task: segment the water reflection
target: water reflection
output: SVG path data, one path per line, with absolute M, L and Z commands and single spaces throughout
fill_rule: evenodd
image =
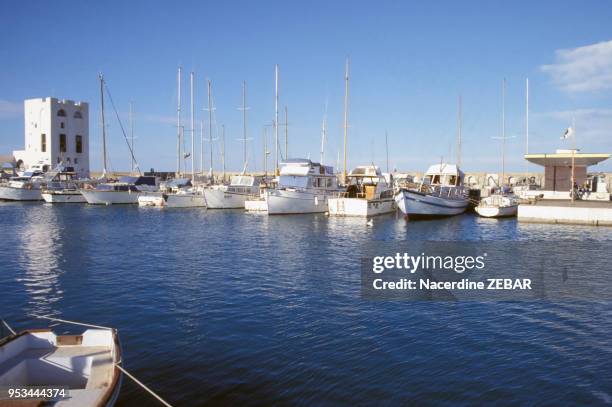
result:
M 30 207 L 23 218 L 23 222 L 17 230 L 16 236 L 19 248 L 18 253 L 18 261 L 21 271 L 16 278 L 17 282 L 23 284 L 23 288 L 28 295 L 26 312 L 41 315 L 59 314 L 55 304 L 62 299 L 64 293 L 60 281 L 60 277 L 63 272 L 61 266 L 63 260 L 62 249 L 63 244 L 61 236 L 63 227 L 59 222 L 57 214 L 51 207 L 42 206 Z

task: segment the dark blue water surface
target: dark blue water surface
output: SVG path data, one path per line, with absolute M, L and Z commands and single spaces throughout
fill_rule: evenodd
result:
M 118 328 L 123 346 L 125 367 L 174 405 L 286 405 L 509 404 L 579 405 L 612 403 L 612 303 L 608 301 L 568 302 L 367 301 L 360 296 L 359 256 L 375 243 L 422 240 L 512 240 L 527 241 L 563 239 L 598 242 L 612 240 L 612 228 L 524 224 L 511 220 L 488 220 L 469 215 L 435 221 L 409 222 L 393 215 L 375 219 L 371 227 L 363 220 L 327 218 L 323 215 L 269 217 L 237 211 L 140 209 L 134 206 L 103 207 L 0 203 L 0 287 L 0 315 L 19 329 L 46 326 L 45 322 L 26 317 L 30 312 Z M 154 399 L 126 380 L 121 393 L 119 405 L 155 405 Z

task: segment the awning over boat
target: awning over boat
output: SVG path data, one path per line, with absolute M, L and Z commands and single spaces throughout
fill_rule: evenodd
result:
M 572 155 L 574 155 L 574 162 L 576 167 L 580 166 L 585 167 L 595 165 L 610 158 L 610 154 L 598 153 L 584 153 L 574 152 L 571 150 L 557 150 L 557 152 L 552 154 L 527 154 L 523 157 L 528 161 L 535 164 L 543 166 L 571 166 L 572 162 Z

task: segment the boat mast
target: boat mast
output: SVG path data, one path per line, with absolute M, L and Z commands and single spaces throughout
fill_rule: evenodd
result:
M 213 144 L 212 131 L 212 105 L 211 84 L 211 80 L 208 80 L 208 99 L 209 121 L 209 130 L 210 152 L 210 171 L 211 181 L 215 180 L 214 179 L 213 172 L 213 147 L 212 142 Z
M 181 170 L 180 161 L 181 163 L 181 84 L 182 68 L 183 67 L 179 66 L 178 71 L 178 89 L 177 96 L 178 94 L 177 101 L 177 177 L 180 176 Z
M 525 128 L 526 146 L 525 155 L 529 154 L 529 80 L 530 79 L 526 78 L 526 108 L 525 115 L 526 113 L 525 122 Z M 529 161 L 525 159 L 526 163 L 526 182 L 528 185 L 529 173 Z
M 462 139 L 461 141 L 462 135 L 462 99 L 461 95 L 459 95 L 458 100 L 458 114 L 457 147 L 456 156 L 457 154 L 456 162 L 457 160 L 457 168 L 460 168 L 461 164 L 461 145 Z
M 286 104 L 285 107 L 285 159 L 287 159 L 289 158 L 288 147 L 288 109 Z
M 104 94 L 103 89 L 104 81 L 103 74 L 101 73 L 99 74 L 100 86 L 101 108 L 100 107 L 101 117 L 102 136 L 103 154 L 103 164 L 102 177 L 105 177 L 107 172 L 107 160 L 106 137 L 105 121 L 104 110 Z
M 222 160 L 223 182 L 225 182 L 226 174 L 225 155 L 225 127 L 223 123 L 222 128 L 222 143 L 221 148 L 222 146 L 222 152 L 221 156 Z
M 278 128 L 278 104 L 279 100 L 278 91 L 278 82 L 279 72 L 278 63 L 275 66 L 275 118 L 274 123 L 275 145 L 275 175 L 279 175 L 279 149 Z
M 129 119 L 131 138 L 131 148 L 132 152 L 131 159 L 131 173 L 135 172 L 134 171 L 134 133 L 133 112 L 133 102 L 129 102 Z
M 242 97 L 242 101 L 243 121 L 243 140 L 242 138 L 243 144 L 243 168 L 246 172 L 247 160 L 247 117 L 246 110 L 247 112 L 246 101 L 246 81 L 243 81 Z
M 506 80 L 504 77 L 502 85 L 502 179 L 499 187 L 503 187 L 505 178 L 505 137 L 506 139 L 505 132 L 505 96 L 506 84 Z
M 191 113 L 191 161 L 192 183 L 196 182 L 195 181 L 195 122 L 194 99 L 194 73 L 193 70 L 190 74 L 190 91 Z
M 348 122 L 348 108 L 349 86 L 349 60 L 347 57 L 346 61 L 345 72 L 345 87 L 344 110 L 344 160 L 343 181 L 346 181 L 347 175 L 347 144 Z
M 200 122 L 200 169 L 200 173 L 203 174 L 204 172 L 204 126 L 203 119 L 201 119 Z
M 269 151 L 268 153 L 267 144 L 267 127 L 265 126 L 263 127 L 263 131 L 264 159 L 263 165 L 264 173 L 264 177 L 267 177 L 267 158 Z

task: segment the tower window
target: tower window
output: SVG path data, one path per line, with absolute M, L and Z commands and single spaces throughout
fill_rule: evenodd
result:
M 64 126 L 64 122 L 60 122 L 60 126 L 63 130 Z
M 41 134 L 41 152 L 46 152 L 46 134 Z
M 61 109 L 59 111 L 58 109 L 57 116 L 60 117 L 66 117 L 66 113 L 65 110 Z
M 66 135 L 64 134 L 60 134 L 59 141 L 60 152 L 64 154 L 67 150 Z
M 75 111 L 74 116 L 73 114 L 73 118 L 75 118 L 82 119 L 82 115 L 80 111 Z
M 83 148 L 82 147 L 82 136 L 80 135 L 76 135 L 75 138 L 76 153 L 82 153 Z

